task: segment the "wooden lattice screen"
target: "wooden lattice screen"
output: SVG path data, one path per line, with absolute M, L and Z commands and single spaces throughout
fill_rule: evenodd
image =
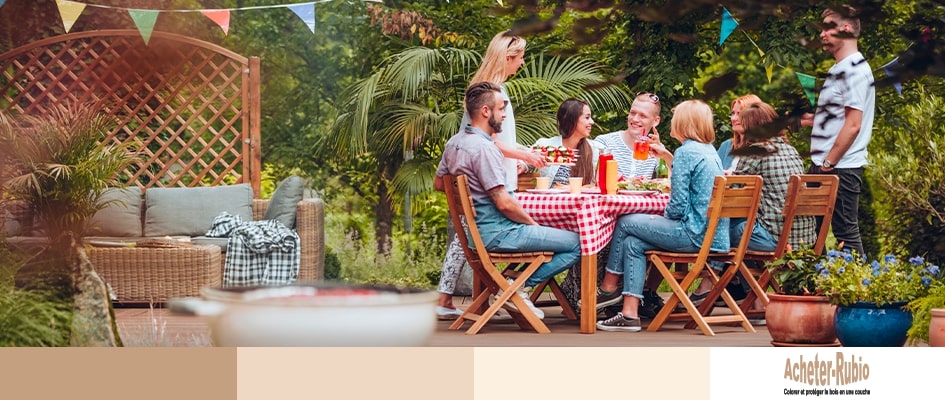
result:
M 260 186 L 260 157 L 259 58 L 247 58 L 214 44 L 175 34 L 154 32 L 146 46 L 138 30 L 102 30 L 73 33 L 37 41 L 0 55 L 0 109 L 18 113 L 35 113 L 50 105 L 73 103 L 104 104 L 104 111 L 117 117 L 119 126 L 104 139 L 117 142 L 132 141 L 141 154 L 141 160 L 122 174 L 127 183 L 142 187 L 180 187 L 240 183 L 250 183 L 258 198 Z

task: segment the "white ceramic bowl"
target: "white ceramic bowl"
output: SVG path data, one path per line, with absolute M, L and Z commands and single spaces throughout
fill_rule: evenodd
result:
M 171 311 L 201 315 L 207 318 L 214 345 L 228 347 L 272 347 L 281 346 L 300 347 L 323 346 L 421 346 L 426 344 L 436 328 L 436 292 L 386 287 L 334 285 L 330 284 L 299 284 L 301 285 L 218 288 L 205 288 L 200 291 L 203 298 L 170 299 Z

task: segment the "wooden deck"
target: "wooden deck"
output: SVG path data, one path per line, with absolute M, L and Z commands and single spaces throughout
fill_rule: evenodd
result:
M 465 335 L 464 330 L 451 332 L 448 328 L 452 321 L 440 321 L 428 346 L 449 347 L 502 347 L 506 346 L 523 347 L 578 347 L 585 346 L 608 347 L 612 346 L 631 347 L 770 347 L 771 339 L 765 326 L 756 326 L 757 333 L 746 333 L 741 327 L 713 326 L 716 335 L 712 337 L 705 336 L 697 329 L 684 329 L 681 323 L 667 323 L 660 332 L 646 332 L 648 320 L 644 320 L 644 330 L 640 332 L 598 332 L 594 334 L 580 334 L 578 321 L 569 321 L 560 313 L 560 309 L 546 308 L 545 322 L 551 330 L 551 334 L 538 334 L 531 331 L 523 331 L 513 323 L 489 323 L 476 335 Z M 115 310 L 120 334 L 126 347 L 203 347 L 212 345 L 208 326 L 201 317 L 175 315 L 163 308 L 119 308 Z M 455 302 L 461 309 L 470 302 L 469 298 L 456 297 Z M 463 327 L 468 328 L 469 322 Z

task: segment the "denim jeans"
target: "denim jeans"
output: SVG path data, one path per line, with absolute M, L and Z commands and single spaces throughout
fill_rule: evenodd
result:
M 852 249 L 865 258 L 866 256 L 860 234 L 858 222 L 859 212 L 859 197 L 863 183 L 864 168 L 836 168 L 829 171 L 823 171 L 818 165 L 812 165 L 808 173 L 813 174 L 829 174 L 839 176 L 839 186 L 831 226 L 833 233 L 838 243 L 843 242 L 843 249 Z M 822 218 L 817 218 L 818 231 L 822 222 Z
M 681 221 L 668 219 L 660 215 L 646 214 L 629 214 L 621 217 L 617 220 L 606 270 L 612 273 L 624 276 L 622 294 L 635 296 L 642 299 L 646 276 L 646 264 L 645 251 L 650 250 L 662 250 L 678 252 L 698 252 L 699 248 L 694 245 L 686 233 Z
M 519 225 L 514 228 L 506 230 L 498 234 L 484 246 L 490 251 L 507 252 L 551 251 L 555 253 L 550 262 L 543 263 L 533 275 L 526 280 L 525 286 L 533 287 L 567 269 L 579 261 L 581 256 L 580 239 L 577 233 L 565 230 L 538 225 Z
M 772 236 L 761 224 L 757 219 L 756 221 L 749 242 L 748 249 L 755 251 L 768 252 L 773 252 L 777 246 L 778 239 Z M 734 248 L 738 246 L 747 223 L 747 219 L 741 218 L 734 218 L 730 220 L 730 234 L 731 246 Z

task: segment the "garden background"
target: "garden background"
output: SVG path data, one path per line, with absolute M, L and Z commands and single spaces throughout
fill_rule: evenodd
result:
M 680 0 L 604 1 L 444 0 L 371 2 L 348 0 L 305 2 L 286 0 L 87 0 L 68 32 L 102 29 L 142 29 L 140 10 L 155 18 L 149 27 L 211 41 L 244 55 L 262 58 L 262 128 L 265 198 L 284 176 L 303 174 L 326 203 L 327 277 L 357 282 L 381 282 L 433 287 L 437 281 L 449 231 L 445 197 L 432 189 L 433 173 L 446 139 L 459 129 L 462 93 L 492 35 L 509 28 L 528 41 L 525 67 L 507 82 L 516 116 L 519 144 L 530 145 L 536 138 L 555 136 L 554 111 L 563 99 L 576 96 L 590 100 L 597 125 L 592 136 L 622 129 L 633 92 L 656 92 L 664 106 L 660 133 L 667 139 L 672 105 L 693 97 L 707 101 L 716 112 L 717 144 L 731 136 L 728 117 L 731 99 L 752 92 L 793 118 L 812 109 L 797 73 L 814 76 L 818 85 L 834 60 L 819 47 L 820 13 L 829 1 L 724 1 Z M 852 1 L 863 21 L 860 49 L 873 67 L 877 81 L 877 109 L 860 217 L 865 246 L 871 257 L 887 253 L 920 254 L 937 263 L 945 262 L 945 126 L 942 77 L 945 73 L 945 4 L 933 1 Z M 0 54 L 35 40 L 67 32 L 56 0 L 0 0 Z M 229 10 L 228 28 L 200 10 Z M 802 153 L 808 148 L 809 132 L 801 130 L 791 140 Z M 890 72 L 882 68 L 895 60 L 899 67 Z

